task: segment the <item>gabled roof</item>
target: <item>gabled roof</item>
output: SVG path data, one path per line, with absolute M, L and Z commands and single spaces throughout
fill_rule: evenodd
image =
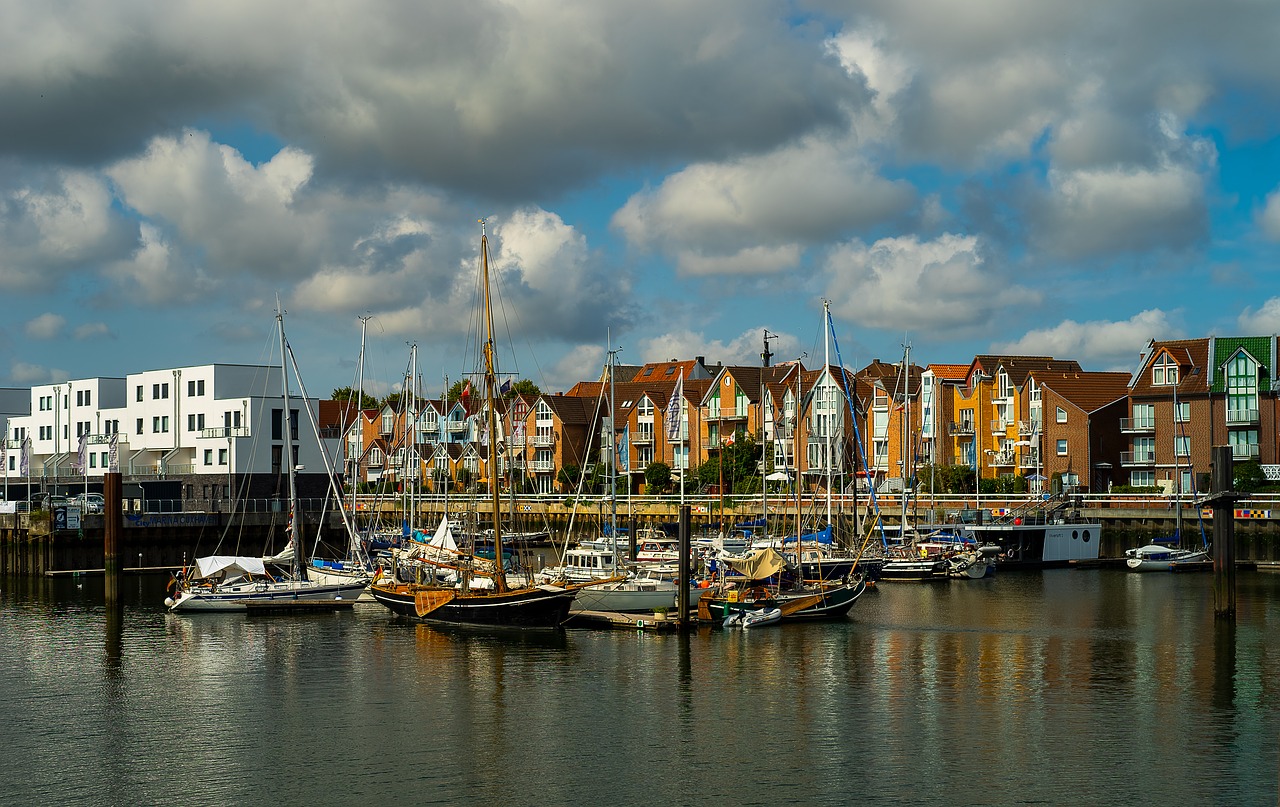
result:
M 970 365 L 952 364 L 929 364 L 926 369 L 932 372 L 934 377 L 944 381 L 953 381 L 963 383 L 967 378 Z
M 1129 373 L 1119 372 L 1098 372 L 1058 373 L 1047 371 L 1031 373 L 1042 389 L 1047 388 L 1086 413 L 1091 413 L 1128 396 Z
M 1064 373 L 1083 372 L 1081 367 L 1076 360 L 1059 360 L 1046 356 L 1025 356 L 990 354 L 976 355 L 970 366 L 970 371 L 980 368 L 985 374 L 994 377 L 1002 368 L 1009 377 L 1012 384 L 1020 388 L 1024 386 L 1028 375 L 1035 371 Z
M 563 424 L 588 425 L 594 420 L 594 414 L 596 410 L 596 399 L 578 396 L 559 394 L 543 395 L 540 399 Z
M 1152 383 L 1152 366 L 1160 356 L 1167 355 L 1174 360 L 1179 369 L 1177 389 L 1179 394 L 1203 394 L 1208 390 L 1212 375 L 1208 369 L 1209 363 L 1210 338 L 1152 341 L 1142 356 L 1139 366 L 1130 379 L 1129 393 L 1136 396 L 1151 395 L 1163 396 L 1172 394 L 1173 387 L 1165 385 L 1157 386 Z
M 1259 364 L 1258 393 L 1268 393 L 1274 388 L 1276 356 L 1276 337 L 1213 337 L 1211 341 L 1213 374 L 1210 391 L 1224 394 L 1227 388 L 1226 365 L 1239 352 L 1243 350 Z
M 697 361 L 692 359 L 681 361 L 653 362 L 638 367 L 630 380 L 637 382 L 659 381 L 668 380 L 673 381 L 682 376 L 688 379 L 698 365 Z

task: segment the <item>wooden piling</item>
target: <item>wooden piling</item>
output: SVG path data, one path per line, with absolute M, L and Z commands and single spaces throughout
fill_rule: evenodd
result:
M 691 542 L 690 529 L 691 507 L 687 505 L 682 505 L 679 510 L 679 548 L 677 604 L 678 622 L 681 629 L 685 628 L 689 625 L 690 591 L 690 554 Z
M 1234 521 L 1234 505 L 1238 497 L 1234 489 L 1233 455 L 1231 446 L 1214 446 L 1211 450 L 1211 492 L 1206 501 L 1213 509 L 1213 585 L 1216 618 L 1234 621 L 1236 608 L 1236 575 Z
M 110 472 L 104 475 L 104 505 L 103 509 L 104 527 L 104 569 L 105 579 L 104 594 L 107 606 L 112 605 L 117 599 L 121 569 L 120 560 L 121 533 L 123 528 L 122 509 L 122 480 L 120 472 Z

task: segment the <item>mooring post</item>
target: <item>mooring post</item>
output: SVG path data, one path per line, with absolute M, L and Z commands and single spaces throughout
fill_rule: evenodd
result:
M 120 472 L 110 472 L 104 475 L 104 505 L 103 509 L 104 527 L 104 564 L 105 582 L 104 591 L 107 604 L 115 603 L 118 596 L 120 568 L 120 535 L 122 528 L 122 480 Z
M 1213 581 L 1215 608 L 1215 617 L 1234 621 L 1236 608 L 1236 573 L 1234 527 L 1234 505 L 1239 496 L 1234 490 L 1233 454 L 1231 446 L 1214 446 L 1211 450 L 1211 493 L 1207 498 L 1198 503 L 1202 506 L 1207 504 L 1213 508 Z
M 630 514 L 628 522 L 628 558 L 631 563 L 635 563 L 637 554 L 637 541 L 636 537 L 637 531 L 637 518 L 634 514 Z
M 689 596 L 691 579 L 690 568 L 690 529 L 691 507 L 687 505 L 682 505 L 679 510 L 679 556 L 677 582 L 677 604 L 678 626 L 683 629 L 689 624 Z

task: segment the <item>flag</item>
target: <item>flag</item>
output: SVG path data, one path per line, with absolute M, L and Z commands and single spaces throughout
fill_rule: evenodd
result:
M 621 470 L 625 472 L 630 472 L 629 441 L 629 432 L 624 430 L 618 445 L 619 459 Z
M 729 434 L 727 438 L 723 441 L 725 445 L 734 445 L 736 438 L 736 430 Z
M 23 441 L 22 448 L 22 452 L 20 456 L 20 475 L 25 476 L 29 475 L 31 444 L 29 436 L 25 436 Z
M 108 468 L 110 472 L 115 473 L 119 472 L 118 441 L 118 432 L 113 432 L 110 439 L 109 446 L 109 461 Z
M 464 412 L 469 415 L 471 412 L 471 406 L 470 402 L 472 385 L 470 380 L 468 380 L 461 391 L 460 398 L 464 408 Z
M 87 462 L 87 442 L 88 432 L 86 431 L 80 434 L 77 452 L 76 469 L 79 474 L 86 474 Z
M 4 439 L 0 439 L 0 467 L 3 467 L 5 471 L 5 475 L 7 476 L 7 445 L 8 441 L 6 435 Z
M 683 396 L 683 374 L 681 374 L 669 400 L 664 415 L 668 442 L 678 440 L 680 430 L 681 400 Z
M 512 383 L 510 379 L 506 379 L 500 387 L 499 392 L 500 395 L 505 395 L 511 391 L 512 387 Z

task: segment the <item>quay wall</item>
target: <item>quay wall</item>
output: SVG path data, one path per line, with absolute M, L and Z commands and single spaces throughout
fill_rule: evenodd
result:
M 126 515 L 119 554 L 124 572 L 175 569 L 197 557 L 212 554 L 262 555 L 280 551 L 288 540 L 284 529 L 287 515 L 279 510 L 232 515 L 225 513 L 170 512 Z M 0 575 L 39 575 L 103 569 L 103 516 L 85 516 L 80 530 L 53 530 L 47 514 L 0 514 Z M 1083 520 L 1102 523 L 1101 558 L 1121 557 L 1125 549 L 1174 534 L 1178 509 L 1168 500 L 1082 500 L 1072 513 Z M 573 501 L 562 497 L 525 497 L 504 505 L 503 522 L 507 530 L 550 533 L 555 544 L 562 544 L 571 526 L 575 538 L 598 535 L 614 516 L 610 502 L 598 499 Z M 1280 563 L 1280 502 L 1239 508 L 1235 519 L 1236 557 L 1241 561 Z M 415 528 L 430 534 L 447 510 L 458 531 L 492 527 L 491 502 L 453 498 L 416 501 Z M 721 519 L 729 526 L 760 517 L 765 505 L 758 496 L 690 500 L 692 532 L 715 531 Z M 840 542 L 854 546 L 855 523 L 863 524 L 863 535 L 876 516 L 893 532 L 903 522 L 900 504 L 833 503 L 831 513 Z M 617 522 L 620 528 L 671 527 L 678 518 L 679 499 L 649 497 L 618 501 Z M 1024 501 L 939 499 L 915 502 L 907 511 L 909 524 L 941 523 L 958 511 L 980 504 L 986 517 L 1018 508 Z M 337 556 L 345 549 L 341 516 L 315 506 L 302 514 L 310 545 L 322 520 L 325 556 Z M 406 520 L 403 502 L 358 502 L 355 514 L 358 523 L 398 534 Z M 797 531 L 796 501 L 769 497 L 769 532 L 791 534 Z M 1213 520 L 1184 505 L 1182 516 L 1183 542 L 1198 543 L 1201 532 L 1210 540 Z M 826 501 L 808 497 L 799 504 L 803 529 L 826 518 Z

